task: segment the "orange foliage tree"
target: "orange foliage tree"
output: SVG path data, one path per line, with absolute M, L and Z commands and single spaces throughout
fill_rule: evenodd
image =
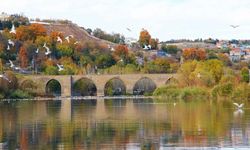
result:
M 124 60 L 125 58 L 125 61 L 128 57 L 128 51 L 129 51 L 127 46 L 125 45 L 117 45 L 119 46 L 115 47 L 115 52 L 114 50 L 113 56 L 116 61 L 118 61 L 122 59 Z
M 26 68 L 28 65 L 28 56 L 26 48 L 25 48 L 22 46 L 19 51 L 19 55 L 20 67 L 22 68 Z
M 56 42 L 57 41 L 57 37 L 61 37 L 59 38 L 64 39 L 64 37 L 62 33 L 61 32 L 53 31 L 50 33 L 50 37 L 53 42 Z
M 16 29 L 16 38 L 19 40 L 25 41 L 27 40 L 31 40 L 35 41 L 37 36 L 45 36 L 46 34 L 46 30 L 43 25 L 37 24 L 32 24 L 29 26 L 21 26 Z
M 206 51 L 204 49 L 198 48 L 185 48 L 187 49 L 183 49 L 183 53 L 182 56 L 183 56 L 185 60 L 205 60 L 206 58 Z
M 148 45 L 150 44 L 151 36 L 147 30 L 143 29 L 140 33 L 139 40 L 139 42 L 141 46 Z

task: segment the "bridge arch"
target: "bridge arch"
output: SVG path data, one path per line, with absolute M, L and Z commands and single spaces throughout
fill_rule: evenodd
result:
M 156 83 L 151 79 L 147 77 L 142 77 L 142 78 L 138 80 L 135 84 L 133 88 L 133 94 L 135 95 L 139 95 L 152 94 L 157 87 Z
M 97 88 L 95 84 L 91 79 L 84 77 L 82 78 L 81 78 L 74 83 L 72 89 L 72 95 L 75 96 L 97 96 Z
M 121 95 L 125 95 L 126 93 L 126 86 L 123 80 L 118 77 L 115 77 L 107 81 L 104 87 L 104 95 L 107 96 Z
M 62 92 L 62 89 L 61 84 L 58 80 L 54 79 L 50 79 L 46 84 L 45 89 L 46 95 L 49 96 L 61 96 Z
M 178 84 L 179 82 L 176 78 L 172 77 L 170 77 L 166 82 L 165 84 L 167 85 L 172 84 Z

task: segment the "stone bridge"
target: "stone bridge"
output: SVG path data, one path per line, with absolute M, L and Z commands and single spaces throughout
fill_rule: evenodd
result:
M 118 75 L 66 75 L 58 75 L 54 76 L 40 75 L 30 75 L 24 76 L 24 77 L 19 83 L 20 85 L 24 83 L 25 81 L 30 80 L 37 84 L 38 85 L 37 90 L 41 93 L 46 93 L 47 84 L 52 80 L 55 80 L 59 82 L 61 86 L 61 96 L 64 97 L 68 97 L 72 96 L 72 88 L 75 83 L 82 79 L 86 79 L 93 82 L 96 87 L 96 96 L 104 96 L 105 85 L 110 81 L 114 79 L 117 79 L 121 81 L 125 86 L 126 93 L 131 93 L 132 95 L 135 86 L 137 82 L 143 79 L 146 79 L 154 83 L 156 88 L 159 87 L 163 86 L 171 79 L 175 79 L 177 75 L 175 74 L 120 74 Z

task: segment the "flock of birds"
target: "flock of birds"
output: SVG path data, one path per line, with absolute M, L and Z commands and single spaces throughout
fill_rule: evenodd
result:
M 47 43 L 44 43 L 43 47 L 46 51 L 45 50 L 45 55 L 48 56 L 52 53 L 50 49 L 47 45 Z M 21 69 L 21 68 L 15 65 L 14 64 L 11 60 L 9 60 L 10 68 L 11 68 L 16 71 L 22 70 Z M 7 49 L 8 51 L 13 47 L 15 46 L 15 42 L 10 39 L 8 40 Z M 1 78 L 9 82 L 10 84 L 11 82 L 11 81 L 4 72 L 3 74 L 0 74 L 0 78 Z M 68 43 L 70 43 L 70 39 L 74 38 L 74 36 L 72 35 L 68 35 L 70 36 L 66 36 L 65 39 Z M 9 33 L 14 34 L 16 34 L 16 32 L 14 24 L 13 24 L 11 29 Z M 64 70 L 64 66 L 59 64 L 57 64 L 58 70 L 60 72 Z M 57 42 L 61 43 L 62 45 L 63 41 L 58 35 L 57 40 Z M 39 50 L 41 49 L 37 48 L 35 52 L 37 54 L 39 54 Z M 75 44 L 75 45 L 79 43 L 77 40 L 74 44 Z
M 45 48 L 45 55 L 47 56 L 51 54 L 52 53 L 46 43 L 44 43 L 43 48 Z M 9 51 L 12 45 L 13 48 L 15 45 L 14 40 L 13 42 L 10 38 L 8 41 L 7 50 Z M 244 104 L 232 103 L 237 107 L 237 111 L 240 112 L 242 112 L 242 107 L 243 109 Z M 11 68 L 15 70 L 20 70 L 21 68 L 14 65 L 14 63 L 10 60 L 9 59 L 10 67 Z M 0 74 L 0 78 L 2 78 L 10 83 L 11 83 L 11 81 L 4 72 L 3 74 Z M 11 29 L 9 33 L 14 34 L 16 34 L 16 30 L 14 24 L 13 24 Z M 70 43 L 70 39 L 75 37 L 72 35 L 68 35 L 70 36 L 66 36 L 65 39 L 68 43 Z M 59 64 L 57 64 L 58 70 L 60 72 L 64 70 L 64 66 Z M 152 48 L 151 45 L 144 45 L 144 50 L 150 50 Z M 62 45 L 63 41 L 61 38 L 62 37 L 57 36 L 57 42 L 61 43 Z M 239 25 L 231 25 L 229 26 L 235 29 L 241 26 Z M 36 48 L 38 49 L 34 52 L 37 54 L 39 53 L 39 48 Z M 125 28 L 130 32 L 132 32 L 133 31 L 129 28 Z M 174 107 L 178 104 L 177 103 L 173 103 Z M 108 47 L 112 50 L 115 50 L 110 46 Z M 79 42 L 77 41 L 73 44 L 78 44 Z

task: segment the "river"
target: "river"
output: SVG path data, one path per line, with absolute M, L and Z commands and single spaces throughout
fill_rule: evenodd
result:
M 75 149 L 101 149 L 105 150 L 114 149 L 126 149 L 130 150 L 143 149 L 147 150 L 170 149 L 182 149 L 185 147 L 191 149 L 222 149 L 239 148 L 246 149 L 250 148 L 250 105 L 246 103 L 243 110 L 236 110 L 231 101 L 214 102 L 205 100 L 203 101 L 162 101 L 150 99 L 124 100 L 107 100 L 100 99 L 96 100 L 79 100 L 37 101 L 10 101 L 0 102 L 0 149 L 20 149 L 43 150 L 56 149 L 60 150 Z

